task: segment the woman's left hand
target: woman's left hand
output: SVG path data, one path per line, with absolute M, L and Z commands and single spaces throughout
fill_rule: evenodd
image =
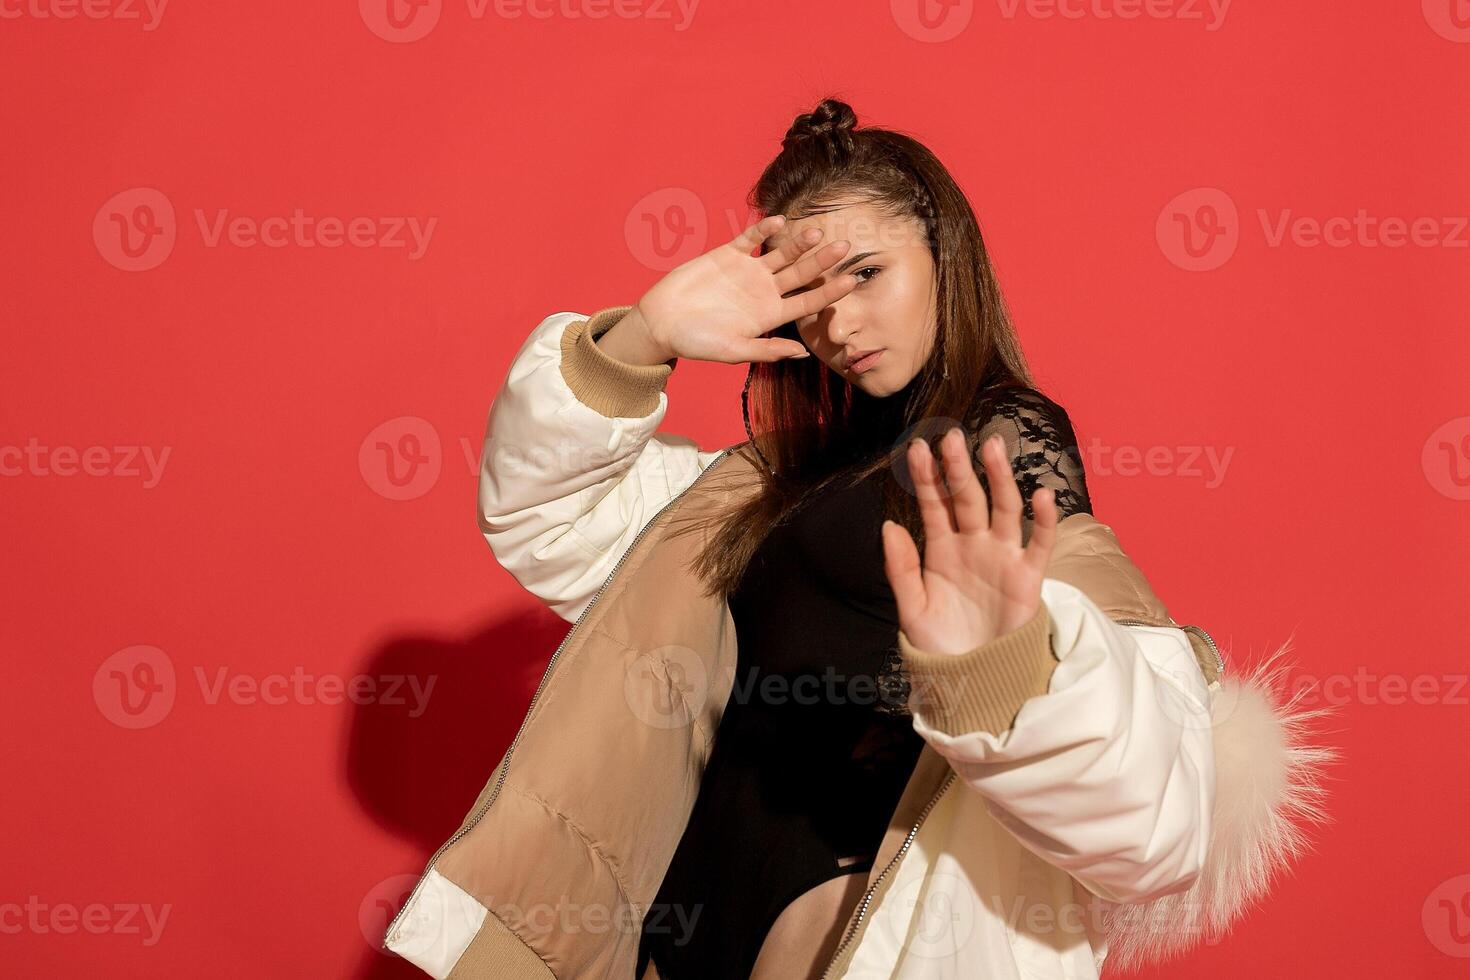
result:
M 922 562 L 912 535 L 899 523 L 885 520 L 882 529 L 886 573 L 896 599 L 901 630 L 913 646 L 928 652 L 961 655 L 1026 623 L 1037 613 L 1041 600 L 1041 584 L 1055 543 L 1058 514 L 1053 490 L 1039 487 L 1031 497 L 1034 520 L 1029 541 L 1023 547 L 1021 525 L 1023 502 L 1001 438 L 996 435 L 982 444 L 981 455 L 995 499 L 993 514 L 987 506 L 987 496 L 973 468 L 962 429 L 953 428 L 940 441 L 944 473 L 954 504 L 953 524 L 940 480 L 938 464 L 925 440 L 916 438 L 909 446 L 907 460 L 924 525 L 925 551 Z

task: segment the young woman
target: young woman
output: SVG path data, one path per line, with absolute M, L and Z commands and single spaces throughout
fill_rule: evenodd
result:
M 1303 713 L 1277 708 L 1259 670 L 1237 682 L 1203 629 L 1176 624 L 1106 525 L 1094 519 L 1074 434 L 1065 411 L 1030 378 L 971 209 L 950 175 L 918 141 L 883 129 L 858 129 L 849 106 L 830 98 L 796 119 L 751 202 L 768 217 L 666 275 L 634 304 L 546 317 L 521 346 L 489 415 L 479 489 L 480 528 L 500 564 L 573 626 L 552 656 L 520 728 L 463 824 L 437 852 L 387 932 L 386 945 L 436 977 L 613 978 L 679 980 L 1010 976 L 1096 978 L 1105 957 L 1135 967 L 1220 936 L 1302 846 L 1287 818 L 1318 815 L 1313 769 L 1328 753 L 1303 746 Z M 750 365 L 743 399 L 748 441 L 717 452 L 661 430 L 669 375 L 680 357 Z
M 764 449 L 769 484 L 752 505 L 726 523 L 703 571 L 729 596 L 741 663 L 693 814 L 654 906 L 702 910 L 688 934 L 646 932 L 643 953 L 663 978 L 801 978 L 827 959 L 864 887 L 880 840 L 923 745 L 909 715 L 897 639 L 900 627 L 919 648 L 961 654 L 1034 618 L 1050 535 L 1060 517 L 1091 510 L 1080 455 L 1065 410 L 1035 388 L 1004 306 L 977 222 L 963 196 L 938 161 L 916 141 L 886 130 L 857 130 L 851 107 L 831 99 L 796 120 L 754 191 L 755 206 L 770 217 L 736 241 L 675 269 L 596 342 L 618 361 L 653 366 L 682 358 L 750 364 L 761 416 L 779 433 Z M 826 697 L 767 699 L 757 693 L 768 676 L 783 690 L 826 690 Z M 939 437 L 949 492 L 942 491 L 925 436 Z M 996 478 L 996 536 L 987 535 L 987 481 Z M 923 576 L 914 540 L 934 535 Z M 872 697 L 844 696 L 861 677 L 871 679 Z M 951 533 L 947 495 L 953 494 L 959 533 Z M 820 682 L 835 672 L 842 689 Z M 981 459 L 978 482 L 968 460 Z

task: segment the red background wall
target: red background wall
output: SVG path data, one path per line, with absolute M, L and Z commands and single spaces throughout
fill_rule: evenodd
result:
M 1465 557 L 1470 540 L 1469 209 L 1465 115 L 1470 15 L 1463 0 L 1357 6 L 1328 3 L 1132 6 L 1125 0 L 1050 5 L 885 3 L 699 4 L 691 14 L 660 3 L 531 5 L 425 0 L 391 28 L 385 1 L 167 5 L 160 16 L 121 0 L 0 0 L 0 109 L 5 149 L 0 442 L 7 751 L 0 753 L 0 968 L 7 976 L 417 976 L 370 944 L 428 854 L 453 828 L 496 763 L 563 628 L 495 563 L 473 522 L 476 458 L 488 408 L 516 348 L 544 315 L 634 301 L 658 276 L 665 244 L 682 260 L 729 238 L 745 223 L 744 194 L 795 115 L 835 92 L 866 122 L 903 128 L 930 143 L 972 196 L 1038 378 L 1069 411 L 1083 443 L 1094 500 L 1180 619 L 1209 627 L 1240 664 L 1293 637 L 1299 674 L 1335 680 L 1318 699 L 1338 702 L 1331 828 L 1233 938 L 1160 975 L 1334 977 L 1463 975 L 1470 954 Z M 666 425 L 714 448 L 739 440 L 741 368 L 681 361 Z M 356 245 L 288 235 L 274 247 L 212 233 L 221 214 L 259 224 L 297 211 L 314 221 L 368 219 Z M 404 216 L 435 224 L 419 252 L 375 237 Z M 407 678 L 431 687 L 424 712 L 391 688 Z M 352 704 L 341 688 L 360 674 L 375 686 Z M 1345 233 L 1314 244 L 1312 221 Z

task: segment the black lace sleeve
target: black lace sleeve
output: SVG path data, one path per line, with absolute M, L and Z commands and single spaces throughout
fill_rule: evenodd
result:
M 989 403 L 978 426 L 973 465 L 989 496 L 989 481 L 977 452 L 984 441 L 997 433 L 1002 436 L 1023 501 L 1022 541 L 1029 540 L 1034 515 L 1030 497 L 1039 487 L 1050 487 L 1054 492 L 1060 519 L 1079 512 L 1092 513 L 1079 446 L 1068 415 L 1060 405 L 1032 388 L 1013 388 L 1002 392 Z

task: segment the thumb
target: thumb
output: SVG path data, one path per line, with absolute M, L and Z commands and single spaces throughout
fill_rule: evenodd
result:
M 926 605 L 926 591 L 924 586 L 919 553 L 911 535 L 903 526 L 890 519 L 884 519 L 881 529 L 885 561 L 885 571 L 895 598 L 900 624 L 915 622 Z

